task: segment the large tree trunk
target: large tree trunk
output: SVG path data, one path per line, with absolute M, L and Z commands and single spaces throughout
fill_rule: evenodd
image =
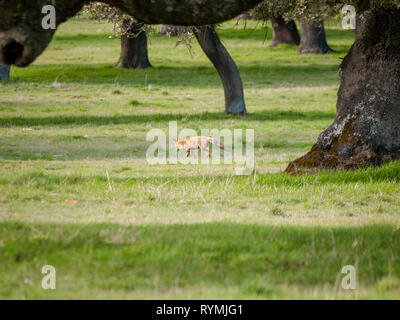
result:
M 147 40 L 147 36 L 142 23 L 132 23 L 128 21 L 125 21 L 124 24 L 126 32 L 121 37 L 121 48 L 120 59 L 116 66 L 117 68 L 140 69 L 145 69 L 151 67 L 148 57 Z
M 311 53 L 316 54 L 323 54 L 328 53 L 334 51 L 328 46 L 326 38 L 326 34 L 323 21 L 317 21 L 319 22 L 307 23 L 301 23 L 300 26 L 301 34 L 301 38 L 300 45 L 298 49 L 298 53 L 305 54 Z
M 231 19 L 244 12 L 249 10 L 263 0 L 221 0 L 217 1 L 213 0 L 148 0 L 102 0 L 111 5 L 119 8 L 124 12 L 135 17 L 139 21 L 149 24 L 162 24 L 185 25 L 190 26 L 194 25 L 199 26 L 215 24 Z
M 10 67 L 10 65 L 2 64 L 0 62 L 0 80 L 3 79 L 9 79 Z
M 234 61 L 226 49 L 221 42 L 214 28 L 215 27 L 204 27 L 194 28 L 194 33 L 201 47 L 207 56 L 211 61 L 217 70 L 221 78 L 223 84 L 225 95 L 225 112 L 231 114 L 245 114 L 246 112 L 242 81 L 236 65 Z
M 400 9 L 375 7 L 364 12 L 358 17 L 355 43 L 343 61 L 341 67 L 341 84 L 338 94 L 336 119 L 330 127 L 319 136 L 317 142 L 309 153 L 289 164 L 287 172 L 295 173 L 303 169 L 357 169 L 362 167 L 378 165 L 393 159 L 400 159 L 400 38 L 399 34 L 400 26 Z
M 300 41 L 300 37 L 297 28 L 296 24 L 293 20 L 287 21 L 281 16 L 276 17 L 271 17 L 270 20 L 272 25 L 273 35 L 273 40 L 270 46 L 275 47 L 282 44 L 299 45 Z

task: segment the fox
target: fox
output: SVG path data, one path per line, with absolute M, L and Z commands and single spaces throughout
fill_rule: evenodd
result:
M 197 150 L 199 149 L 204 150 L 208 159 L 210 155 L 210 144 L 216 145 L 217 146 L 221 149 L 226 150 L 225 146 L 221 142 L 217 142 L 214 138 L 206 136 L 197 136 L 193 137 L 189 137 L 185 139 L 175 141 L 176 150 L 178 151 L 184 149 L 186 150 L 186 158 L 190 155 L 192 150 Z

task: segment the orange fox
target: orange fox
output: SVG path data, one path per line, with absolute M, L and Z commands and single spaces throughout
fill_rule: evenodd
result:
M 202 136 L 196 136 L 194 137 L 189 137 L 183 140 L 179 140 L 175 142 L 176 150 L 178 151 L 182 149 L 186 149 L 186 157 L 190 157 L 189 156 L 192 150 L 196 150 L 200 149 L 204 151 L 205 151 L 207 158 L 209 158 L 210 152 L 210 144 L 216 145 L 220 148 L 225 150 L 225 146 L 221 143 L 216 141 L 212 137 Z

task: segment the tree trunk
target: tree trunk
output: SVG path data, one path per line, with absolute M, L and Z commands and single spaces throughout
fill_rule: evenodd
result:
M 400 38 L 399 34 L 400 24 L 400 10 L 393 7 L 388 8 L 375 7 L 363 12 L 357 19 L 356 41 L 342 63 L 340 72 L 341 78 L 341 83 L 338 95 L 336 119 L 330 127 L 322 133 L 309 153 L 289 164 L 286 172 L 295 173 L 304 169 L 357 169 L 363 167 L 379 165 L 394 159 L 400 159 Z
M 143 29 L 143 23 L 133 23 L 126 21 L 124 23 L 127 33 L 121 36 L 121 48 L 120 59 L 116 66 L 117 68 L 140 69 L 145 69 L 151 67 L 148 57 L 147 42 L 147 37 L 146 33 Z
M 300 37 L 297 28 L 296 24 L 293 20 L 287 21 L 281 16 L 276 17 L 271 17 L 270 20 L 272 25 L 273 33 L 273 40 L 270 46 L 274 47 L 278 46 L 282 44 L 299 45 L 300 41 Z
M 210 25 L 220 23 L 233 18 L 240 14 L 249 10 L 263 0 L 221 0 L 217 1 L 211 0 L 131 0 L 103 0 L 100 2 L 105 2 L 114 7 L 117 7 L 126 13 L 133 16 L 138 20 L 147 24 L 166 24 L 196 26 Z
M 313 53 L 314 54 L 323 54 L 328 53 L 334 51 L 327 45 L 326 35 L 323 20 L 318 22 L 310 23 L 301 23 L 300 26 L 301 34 L 301 38 L 300 45 L 298 49 L 298 53 L 303 54 Z
M 9 79 L 10 67 L 10 65 L 2 64 L 0 62 L 0 80 L 3 79 Z
M 225 95 L 225 111 L 229 114 L 245 114 L 246 112 L 242 81 L 236 65 L 234 61 L 226 49 L 221 42 L 216 32 L 214 27 L 200 27 L 198 28 L 194 28 L 194 33 L 201 47 L 207 56 L 211 61 L 217 70 L 221 78 L 223 84 Z

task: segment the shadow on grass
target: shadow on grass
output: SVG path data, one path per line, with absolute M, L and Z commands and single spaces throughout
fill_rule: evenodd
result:
M 253 26 L 249 26 L 245 28 L 243 24 L 233 28 L 224 26 L 220 27 L 217 27 L 217 31 L 220 37 L 223 41 L 236 40 L 252 41 L 261 45 L 268 45 L 272 40 L 272 31 L 270 25 L 266 28 L 261 21 Z M 66 34 L 60 35 L 56 34 L 54 38 L 53 46 L 62 45 L 73 43 L 74 44 L 78 43 L 81 45 L 97 45 L 100 43 L 109 46 L 111 42 L 113 44 L 119 44 L 119 39 L 118 38 L 110 40 L 107 34 L 87 34 L 81 33 L 83 34 Z M 333 42 L 338 41 L 351 43 L 355 36 L 353 30 L 344 30 L 337 28 L 338 24 L 330 28 L 326 28 L 328 42 Z M 151 39 L 157 39 L 157 41 L 163 41 L 167 43 L 171 43 L 171 47 L 176 44 L 177 37 L 168 38 L 157 33 L 151 35 Z
M 270 226 L 221 223 L 182 225 L 157 225 L 125 226 L 117 224 L 93 223 L 86 225 L 58 223 L 47 224 L 14 222 L 1 222 L 0 227 L 0 236 L 2 240 L 1 261 L 7 261 L 8 266 L 1 274 L 1 282 L 8 287 L 8 291 L 17 294 L 20 287 L 13 279 L 23 279 L 28 274 L 34 274 L 40 266 L 50 263 L 57 267 L 57 275 L 69 280 L 68 287 L 77 298 L 82 293 L 81 279 L 85 284 L 85 292 L 89 289 L 95 289 L 100 292 L 117 290 L 164 290 L 198 286 L 226 288 L 235 287 L 242 296 L 258 296 L 266 298 L 279 296 L 287 298 L 296 292 L 290 290 L 290 285 L 299 285 L 302 289 L 323 290 L 327 285 L 329 294 L 334 294 L 339 290 L 338 278 L 342 279 L 341 269 L 345 265 L 357 265 L 359 287 L 374 286 L 385 276 L 399 277 L 400 267 L 394 262 L 400 259 L 400 232 L 396 227 L 388 225 L 373 225 L 365 227 L 318 227 Z M 30 285 L 24 288 L 24 296 L 30 298 Z M 62 280 L 56 290 L 62 294 L 63 287 Z
M 115 84 L 122 86 L 144 87 L 146 82 L 156 86 L 171 87 L 190 87 L 195 86 L 200 88 L 221 87 L 220 79 L 214 67 L 209 64 L 205 66 L 197 63 L 190 66 L 161 66 L 144 70 L 116 69 L 113 65 L 99 64 L 75 64 L 53 65 L 34 65 L 22 70 L 16 68 L 12 69 L 13 75 L 7 85 L 30 83 L 50 85 L 57 79 L 58 82 L 86 84 Z M 237 63 L 246 86 L 247 78 L 253 87 L 261 86 L 265 87 L 266 81 L 275 87 L 288 84 L 299 86 L 329 86 L 338 84 L 338 74 L 339 58 L 336 63 L 318 64 L 318 60 L 313 61 L 308 64 L 290 65 L 275 62 L 271 64 L 267 61 L 258 59 L 255 63 L 244 65 Z
M 44 160 L 48 161 L 103 160 L 138 160 L 146 158 L 146 151 L 150 144 L 143 145 L 145 137 L 141 139 L 131 139 L 124 137 L 114 137 L 99 137 L 87 139 L 81 137 L 77 138 L 73 137 L 68 138 L 62 137 L 46 138 L 45 143 L 43 137 L 34 137 L 26 138 L 20 141 L 14 140 L 12 141 L 0 138 L 0 145 L 4 145 L 0 150 L 0 159 L 5 160 Z M 273 141 L 261 142 L 255 145 L 256 149 L 263 145 L 263 149 L 275 150 L 274 152 L 291 150 L 293 152 L 300 151 L 304 151 L 311 148 L 310 143 L 304 142 L 291 142 L 279 141 Z
M 400 161 L 394 161 L 381 167 L 375 168 L 362 169 L 355 171 L 324 172 L 319 174 L 291 176 L 285 173 L 275 174 L 259 174 L 254 178 L 253 174 L 250 181 L 248 176 L 233 176 L 236 185 L 246 185 L 246 190 L 251 190 L 251 186 L 255 183 L 259 185 L 296 188 L 302 188 L 306 185 L 310 187 L 319 185 L 359 183 L 366 183 L 364 184 L 379 182 L 395 183 L 400 182 Z M 175 186 L 179 188 L 185 187 L 185 183 L 191 184 L 196 182 L 206 185 L 209 183 L 218 190 L 225 184 L 227 179 L 232 179 L 233 173 L 228 173 L 221 175 L 203 175 L 188 177 L 165 176 L 145 177 L 132 177 L 128 171 L 125 177 L 112 177 L 113 182 L 127 188 L 137 184 L 142 186 L 143 184 L 158 185 L 168 182 L 169 186 Z M 13 177 L 12 185 L 22 185 L 34 183 L 37 188 L 42 188 L 46 189 L 50 186 L 56 186 L 92 184 L 94 182 L 101 184 L 108 184 L 108 178 L 104 175 L 93 175 L 89 176 L 81 175 L 64 175 L 39 172 L 32 172 Z M 10 180 L 4 177 L 0 179 L 0 184 L 6 185 L 10 184 Z
M 81 125 L 98 126 L 107 125 L 126 124 L 156 122 L 181 121 L 184 117 L 186 121 L 206 121 L 232 119 L 232 115 L 216 112 L 206 112 L 197 114 L 156 114 L 142 115 L 138 114 L 134 115 L 102 116 L 89 116 L 85 115 L 79 116 L 30 117 L 16 117 L 0 118 L 0 127 L 27 126 L 58 126 Z M 275 109 L 252 113 L 246 116 L 236 116 L 235 120 L 245 123 L 249 121 L 294 121 L 299 120 L 304 121 L 333 120 L 335 115 L 333 112 L 313 111 L 302 112 L 298 111 L 287 111 Z
M 257 25 L 257 27 L 251 26 L 245 29 L 244 30 L 243 25 L 236 28 L 226 28 L 228 27 L 217 28 L 218 33 L 222 39 L 236 40 L 249 40 L 258 41 L 262 44 L 266 39 L 266 43 L 272 41 L 272 31 L 270 25 L 268 25 L 268 28 L 263 27 L 261 20 Z M 328 42 L 333 41 L 349 42 L 354 41 L 355 35 L 353 30 L 345 30 L 337 28 L 337 24 L 335 26 L 327 28 L 326 29 L 327 38 Z

